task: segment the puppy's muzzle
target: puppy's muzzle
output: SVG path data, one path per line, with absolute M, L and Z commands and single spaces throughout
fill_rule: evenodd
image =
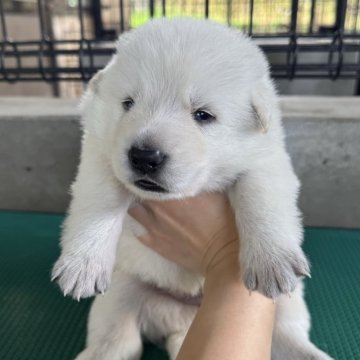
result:
M 129 161 L 132 168 L 139 173 L 143 175 L 153 174 L 159 171 L 163 166 L 165 162 L 166 156 L 159 150 L 152 149 L 148 148 L 142 149 L 135 147 L 131 147 L 128 153 Z

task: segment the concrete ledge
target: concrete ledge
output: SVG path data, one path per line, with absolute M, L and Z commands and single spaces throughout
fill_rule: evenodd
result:
M 281 101 L 283 111 L 286 134 L 286 142 L 296 171 L 302 182 L 302 187 L 300 199 L 300 206 L 304 214 L 304 220 L 307 225 L 337 227 L 360 228 L 360 98 L 321 98 L 284 97 Z
M 0 209 L 59 212 L 63 212 L 67 208 L 69 200 L 68 190 L 74 176 L 79 158 L 81 132 L 79 125 L 79 117 L 75 102 L 46 98 L 0 98 Z
M 360 228 L 360 98 L 338 97 L 281 97 L 281 106 L 283 111 L 287 145 L 293 160 L 296 171 L 302 182 L 300 205 L 304 213 L 304 217 L 306 225 L 337 227 Z M 64 212 L 69 202 L 68 190 L 75 173 L 79 157 L 80 139 L 79 117 L 75 101 L 47 98 L 0 98 L 0 209 L 58 212 Z

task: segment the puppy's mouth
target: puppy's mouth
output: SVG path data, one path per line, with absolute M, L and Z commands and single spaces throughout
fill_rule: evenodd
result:
M 150 180 L 146 179 L 142 179 L 134 182 L 135 185 L 139 188 L 146 191 L 157 192 L 165 193 L 168 192 L 167 190 L 156 183 Z

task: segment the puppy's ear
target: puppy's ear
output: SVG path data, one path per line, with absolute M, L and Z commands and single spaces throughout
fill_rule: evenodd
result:
M 278 113 L 278 107 L 277 102 L 276 91 L 272 82 L 268 77 L 264 77 L 256 83 L 251 93 L 251 103 L 257 129 L 264 133 L 268 132 L 274 117 L 276 117 Z
M 125 47 L 131 41 L 133 37 L 133 33 L 132 30 L 122 33 L 119 37 L 116 46 L 117 52 L 120 53 L 122 52 L 124 46 Z
M 84 127 L 86 123 L 87 124 L 93 124 L 99 122 L 103 118 L 100 114 L 101 110 L 101 104 L 100 87 L 104 74 L 104 70 L 100 70 L 94 75 L 87 85 L 86 90 L 82 96 L 81 100 L 79 104 L 79 108 L 81 115 L 81 122 Z
M 100 90 L 100 84 L 102 80 L 104 73 L 104 69 L 99 71 L 91 78 L 86 87 L 86 89 L 83 95 L 82 96 L 79 106 L 81 112 L 82 112 L 87 108 L 91 108 L 92 104 L 97 97 L 98 99 L 98 97 Z
M 95 94 L 97 94 L 99 91 L 99 83 L 100 83 L 103 76 L 103 70 L 101 70 L 97 72 L 90 80 L 87 87 L 87 90 Z

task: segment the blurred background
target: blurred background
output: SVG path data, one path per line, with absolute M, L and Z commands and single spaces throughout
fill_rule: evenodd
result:
M 108 62 L 115 49 L 115 42 L 120 34 L 145 23 L 153 18 L 183 16 L 210 19 L 245 32 L 263 49 L 270 62 L 272 76 L 282 97 L 280 103 L 283 113 L 287 144 L 295 169 L 303 184 L 300 201 L 306 225 L 360 227 L 360 73 L 360 0 L 0 0 L 0 209 L 38 211 L 65 212 L 70 199 L 68 189 L 74 178 L 79 157 L 81 133 L 77 103 L 89 79 Z
M 360 0 L 87 0 L 0 0 L 0 95 L 39 95 L 72 98 L 80 96 L 84 84 L 94 72 L 107 62 L 114 48 L 114 41 L 120 33 L 143 24 L 152 18 L 182 16 L 210 19 L 239 29 L 252 36 L 265 51 L 272 65 L 272 73 L 277 82 L 280 94 L 355 95 L 360 93 L 358 78 L 360 73 L 359 43 L 360 37 Z

